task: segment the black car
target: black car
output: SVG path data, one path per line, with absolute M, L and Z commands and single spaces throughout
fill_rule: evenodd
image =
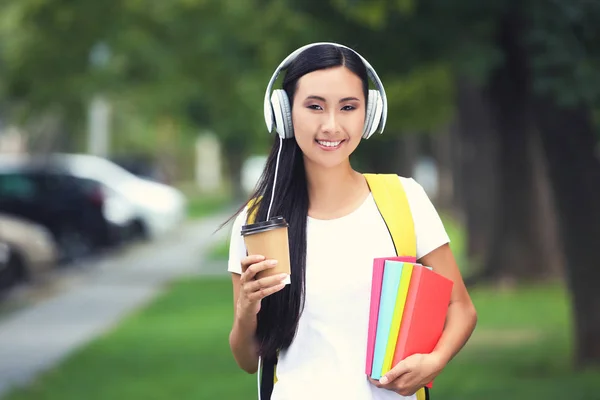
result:
M 91 181 L 74 177 L 53 164 L 42 162 L 31 162 L 24 161 L 15 163 L 0 163 L 0 211 L 27 219 L 46 227 L 54 237 L 59 249 L 61 261 L 66 262 L 72 261 L 117 244 L 119 240 L 112 225 L 105 219 L 103 211 L 104 196 L 101 184 Z
M 13 279 L 12 275 L 12 271 L 9 267 L 10 253 L 10 248 L 8 244 L 0 241 L 0 295 L 12 285 Z

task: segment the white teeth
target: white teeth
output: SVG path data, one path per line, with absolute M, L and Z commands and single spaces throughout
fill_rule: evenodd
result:
M 320 145 L 328 147 L 336 147 L 342 142 L 340 141 L 335 142 L 323 141 L 317 141 Z

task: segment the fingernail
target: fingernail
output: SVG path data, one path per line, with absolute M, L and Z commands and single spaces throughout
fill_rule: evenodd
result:
M 282 274 L 280 274 L 279 277 L 282 281 L 283 280 L 287 278 L 288 276 L 288 274 L 284 273 Z
M 380 380 L 380 383 L 384 385 L 388 383 L 388 378 L 384 376 L 384 378 L 383 376 Z
M 268 265 L 269 265 L 273 266 L 277 264 L 277 260 L 270 260 L 268 261 Z

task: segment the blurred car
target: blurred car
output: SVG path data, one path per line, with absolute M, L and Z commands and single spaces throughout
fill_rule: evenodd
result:
M 115 194 L 120 196 L 128 202 L 134 214 L 131 229 L 140 237 L 153 239 L 158 238 L 171 231 L 183 221 L 186 215 L 187 200 L 182 192 L 171 186 L 139 177 L 107 159 L 97 156 L 85 154 L 77 154 L 55 153 L 50 157 L 76 177 L 93 180 L 101 183 Z
M 12 281 L 9 274 L 8 263 L 9 259 L 10 249 L 7 243 L 0 241 L 0 295 L 6 288 L 10 287 Z
M 39 281 L 44 279 L 49 271 L 56 265 L 58 254 L 56 245 L 50 232 L 42 226 L 20 218 L 1 213 L 0 215 L 0 289 L 7 289 L 16 284 L 25 281 Z
M 50 231 L 59 248 L 61 262 L 73 261 L 119 244 L 121 227 L 118 220 L 114 220 L 110 210 L 114 201 L 101 184 L 92 180 L 74 177 L 67 171 L 63 170 L 50 161 L 19 156 L 3 156 L 0 160 L 0 212 L 21 217 L 44 226 Z
M 134 154 L 130 154 L 128 155 L 123 155 L 110 157 L 109 160 L 131 173 L 141 178 L 165 184 L 169 184 L 170 182 L 165 170 L 161 166 L 160 164 L 153 160 L 150 156 Z
M 267 156 L 261 155 L 254 155 L 245 160 L 242 166 L 241 175 L 241 181 L 242 187 L 245 193 L 249 195 L 254 191 L 259 180 L 262 174 L 266 164 L 267 160 Z

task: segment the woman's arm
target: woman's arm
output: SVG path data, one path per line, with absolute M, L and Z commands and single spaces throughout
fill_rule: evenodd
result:
M 238 302 L 241 285 L 240 281 L 241 275 L 233 273 L 232 276 L 234 307 L 234 319 L 232 329 L 230 333 L 229 340 L 230 347 L 234 357 L 240 368 L 251 374 L 256 373 L 258 366 L 258 362 L 257 345 L 255 339 L 255 335 L 257 324 L 257 320 L 256 315 L 253 316 L 239 312 Z
M 258 370 L 258 348 L 255 338 L 257 323 L 257 315 L 260 309 L 262 299 L 284 288 L 286 283 L 282 283 L 289 275 L 283 274 L 256 279 L 256 273 L 273 267 L 278 263 L 274 260 L 265 260 L 265 257 L 258 255 L 244 257 L 241 261 L 242 274 L 232 274 L 234 310 L 234 320 L 229 339 L 230 347 L 237 363 L 245 371 L 252 374 Z
M 451 361 L 467 342 L 475 328 L 477 320 L 477 314 L 473 303 L 465 286 L 459 269 L 449 244 L 445 244 L 420 259 L 419 262 L 423 265 L 432 267 L 435 272 L 446 277 L 454 282 L 450 304 L 448 309 L 444 331 L 433 352 L 439 356 L 444 366 Z

